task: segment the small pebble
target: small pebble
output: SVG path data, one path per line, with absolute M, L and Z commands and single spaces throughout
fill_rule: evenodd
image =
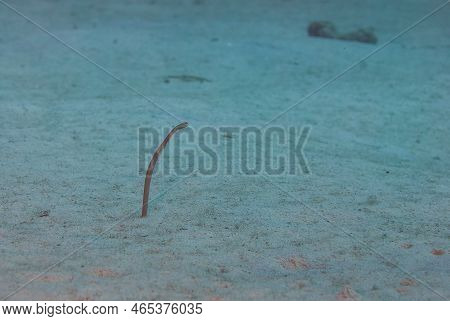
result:
M 50 210 L 44 210 L 40 212 L 39 213 L 39 217 L 45 217 L 49 216 Z

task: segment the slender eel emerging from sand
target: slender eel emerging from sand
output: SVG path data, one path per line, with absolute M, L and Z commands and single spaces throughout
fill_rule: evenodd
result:
M 158 158 L 160 154 L 167 144 L 173 135 L 179 130 L 188 127 L 188 122 L 183 122 L 172 129 L 161 144 L 158 147 L 154 153 L 151 160 L 147 170 L 146 175 L 144 187 L 143 202 L 142 209 L 142 213 L 141 217 L 146 217 L 147 215 L 148 205 L 150 186 L 152 176 L 154 168 L 156 165 Z

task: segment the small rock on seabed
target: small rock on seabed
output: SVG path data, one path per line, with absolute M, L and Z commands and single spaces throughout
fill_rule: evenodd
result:
M 376 44 L 378 40 L 374 33 L 372 28 L 361 28 L 351 32 L 347 33 L 340 34 L 333 23 L 329 21 L 314 21 L 309 24 L 308 29 L 308 35 L 312 37 L 317 37 L 342 40 L 355 41 L 365 43 Z

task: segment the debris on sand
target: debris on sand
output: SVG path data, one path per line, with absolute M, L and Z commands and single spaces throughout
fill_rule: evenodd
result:
M 433 249 L 432 252 L 433 255 L 440 256 L 445 254 L 445 251 L 441 249 Z
M 378 40 L 372 28 L 361 28 L 351 32 L 347 33 L 340 34 L 333 23 L 329 21 L 314 21 L 309 24 L 308 29 L 308 35 L 312 37 L 317 37 L 359 42 L 365 43 L 376 44 Z
M 50 210 L 43 210 L 39 212 L 38 216 L 41 217 L 48 217 L 50 213 Z
M 416 282 L 414 280 L 407 278 L 406 278 L 402 280 L 401 279 L 400 284 L 403 286 L 412 286 L 416 285 Z
M 312 37 L 318 37 L 336 39 L 338 35 L 335 27 L 334 24 L 328 21 L 317 21 L 310 23 L 310 24 L 308 28 L 308 35 Z
M 403 294 L 402 295 L 407 293 L 408 292 L 408 288 L 404 287 L 399 287 L 395 289 L 399 294 Z
M 208 79 L 203 77 L 192 75 L 168 75 L 170 76 L 166 76 L 164 80 L 165 83 L 169 83 L 172 81 L 170 80 L 175 80 L 183 82 L 197 82 L 199 83 L 210 82 L 212 81 Z
M 377 38 L 374 33 L 372 29 L 370 28 L 364 29 L 362 28 L 355 31 L 349 33 L 343 34 L 338 36 L 337 39 L 343 40 L 354 41 L 365 43 L 376 44 L 377 42 Z
M 94 270 L 89 274 L 92 274 L 99 277 L 106 277 L 104 278 L 111 277 L 116 277 L 120 274 L 112 270 L 107 268 L 103 269 L 104 268 L 99 268 Z
M 342 290 L 337 294 L 336 299 L 342 301 L 352 301 L 359 300 L 359 298 L 355 291 L 350 287 L 348 286 L 344 286 Z
M 302 258 L 292 257 L 288 257 L 290 258 L 285 258 L 281 259 L 280 263 L 284 269 L 295 269 L 299 268 L 304 269 L 309 269 L 312 267 L 311 266 L 307 261 Z

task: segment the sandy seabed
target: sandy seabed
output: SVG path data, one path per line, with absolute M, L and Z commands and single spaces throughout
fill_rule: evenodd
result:
M 176 125 L 177 121 L 4 5 L 0 5 L 0 297 L 6 297 L 31 278 L 35 280 L 8 298 L 18 300 L 324 300 L 347 299 L 374 300 L 438 300 L 450 297 L 449 224 L 450 194 L 450 84 L 450 5 L 443 9 L 274 122 L 281 126 L 312 126 L 312 130 L 304 151 L 312 174 L 270 177 L 270 182 L 259 175 L 203 176 L 178 177 L 171 175 L 156 175 L 152 184 L 156 193 L 171 190 L 151 204 L 148 219 L 139 218 L 144 177 L 137 175 L 137 127 L 146 126 L 158 128 Z M 344 31 L 371 26 L 381 45 L 443 3 L 437 0 L 321 1 L 95 1 L 8 1 L 14 8 L 99 65 L 192 126 L 261 125 L 375 49 L 376 45 L 308 37 L 306 30 L 312 20 L 330 20 Z M 209 81 L 183 81 L 183 77 L 166 79 L 174 75 L 190 75 Z M 63 261 L 69 253 L 96 239 Z M 40 273 L 60 261 L 44 275 Z

